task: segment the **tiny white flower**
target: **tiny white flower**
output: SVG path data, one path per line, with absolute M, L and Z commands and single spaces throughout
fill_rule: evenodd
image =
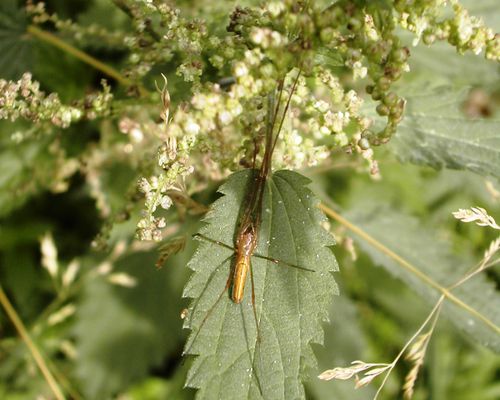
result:
M 274 17 L 278 17 L 285 9 L 285 5 L 283 2 L 277 1 L 273 1 L 268 3 L 266 7 L 269 13 Z
M 111 271 L 113 267 L 111 263 L 107 261 L 104 262 L 98 265 L 97 269 L 96 267 L 97 274 L 102 275 L 106 275 Z
M 50 233 L 46 233 L 40 240 L 42 258 L 41 263 L 44 268 L 46 268 L 48 272 L 51 277 L 56 277 L 58 270 L 57 249 Z
M 343 128 L 346 119 L 346 115 L 347 113 L 347 121 L 349 120 L 347 111 L 346 113 L 340 111 L 339 112 L 327 114 L 327 117 L 329 117 L 327 121 L 331 126 L 331 130 L 335 132 L 341 132 Z
M 139 127 L 134 127 L 130 132 L 130 136 L 133 142 L 138 143 L 139 143 L 143 140 L 144 136 L 143 132 L 142 131 Z
M 152 189 L 157 189 L 158 187 L 159 182 L 158 181 L 158 177 L 156 176 L 152 176 L 150 179 L 151 190 Z
M 358 95 L 356 91 L 352 90 L 350 90 L 346 95 L 347 104 L 347 108 L 352 112 L 355 113 L 359 110 L 363 103 L 363 99 L 359 96 Z
M 353 67 L 353 78 L 354 80 L 361 79 L 365 78 L 367 74 L 367 68 L 363 66 L 361 62 L 359 61 L 357 61 L 353 64 L 352 69 Z
M 151 191 L 145 194 L 146 203 L 149 205 L 154 205 L 152 204 L 154 200 L 156 195 L 155 191 Z
M 247 66 L 246 64 L 242 62 L 239 62 L 235 64 L 234 69 L 234 74 L 237 78 L 242 77 L 247 75 L 249 71 Z
M 373 41 L 377 41 L 379 40 L 379 36 L 375 28 L 374 22 L 372 16 L 368 14 L 365 14 L 365 31 L 368 38 Z
M 165 218 L 162 217 L 162 218 L 157 219 L 156 224 L 157 227 L 160 228 L 164 228 L 166 226 L 166 222 Z
M 306 157 L 304 152 L 299 152 L 301 151 L 294 153 L 295 161 L 296 161 L 298 165 L 302 165 Z
M 68 358 L 72 360 L 76 360 L 78 356 L 78 353 L 74 345 L 68 340 L 63 340 L 60 345 L 61 350 Z
M 324 125 L 320 127 L 319 132 L 322 134 L 320 135 L 326 136 L 330 134 L 330 129 L 326 126 Z
M 75 313 L 76 309 L 76 307 L 72 304 L 67 304 L 59 310 L 50 315 L 47 320 L 48 325 L 51 326 L 58 324 L 62 322 L 69 317 Z
M 301 136 L 296 132 L 298 131 L 293 131 L 291 135 L 291 140 L 294 145 L 299 145 L 301 144 L 303 140 L 302 136 Z
M 238 116 L 243 112 L 243 108 L 241 104 L 242 103 L 238 103 L 231 107 L 231 112 L 233 116 L 234 117 Z
M 170 161 L 170 158 L 167 152 L 165 151 L 158 153 L 158 165 L 161 167 L 167 166 L 169 161 Z M 144 193 L 146 193 L 145 191 Z
M 161 207 L 166 210 L 170 208 L 173 203 L 171 198 L 169 196 L 165 195 L 161 197 L 160 203 Z
M 197 94 L 193 96 L 191 103 L 194 107 L 200 110 L 204 109 L 206 107 L 207 99 L 205 95 L 201 94 Z
M 151 240 L 155 242 L 160 242 L 163 240 L 163 236 L 162 235 L 161 230 L 157 229 L 155 229 L 151 231 Z
M 196 135 L 198 134 L 200 130 L 200 126 L 195 122 L 193 120 L 189 119 L 185 125 L 184 128 L 187 133 L 192 135 Z
M 457 29 L 460 40 L 463 43 L 467 42 L 471 37 L 473 33 L 473 21 L 468 14 L 466 10 L 459 8 L 455 19 L 458 26 L 458 29 Z
M 137 280 L 133 277 L 130 275 L 126 273 L 114 273 L 110 275 L 109 274 L 108 281 L 112 284 L 129 288 L 135 287 L 137 284 Z
M 278 46 L 284 41 L 284 39 L 280 33 L 276 31 L 272 31 L 271 34 L 271 38 L 273 45 L 277 47 Z
M 265 33 L 263 29 L 259 28 L 253 28 L 251 33 L 250 36 L 251 40 L 256 44 L 260 44 L 264 41 L 265 35 Z
M 80 119 L 82 115 L 82 111 L 76 108 L 73 108 L 71 111 L 71 115 L 73 119 Z
M 320 100 L 319 100 L 314 103 L 314 107 L 319 111 L 323 113 L 327 112 L 329 109 L 329 105 L 326 101 Z
M 75 259 L 70 262 L 65 271 L 62 278 L 62 285 L 65 287 L 69 287 L 71 283 L 75 280 L 77 274 L 80 268 L 80 262 L 76 259 Z
M 61 119 L 63 126 L 68 126 L 71 122 L 72 118 L 72 114 L 71 109 L 66 109 L 62 112 L 61 117 Z
M 218 115 L 219 122 L 223 125 L 227 125 L 232 121 L 233 117 L 231 113 L 229 111 L 223 110 Z
M 122 239 L 116 243 L 112 250 L 110 257 L 113 260 L 115 260 L 125 253 L 127 249 L 127 244 L 126 240 Z
M 152 189 L 151 186 L 146 178 L 143 177 L 139 179 L 138 183 L 138 187 L 141 192 L 145 194 L 149 193 L 151 190 Z

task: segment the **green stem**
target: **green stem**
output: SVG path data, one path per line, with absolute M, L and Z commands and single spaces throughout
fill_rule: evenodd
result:
M 57 382 L 49 369 L 45 360 L 35 344 L 32 340 L 19 316 L 6 295 L 1 285 L 0 286 L 0 303 L 5 310 L 7 315 L 13 324 L 22 340 L 24 341 L 41 372 L 57 400 L 66 400 L 63 393 Z
M 411 338 L 407 341 L 405 345 L 400 351 L 396 357 L 392 362 L 389 367 L 384 378 L 373 399 L 373 400 L 377 400 L 379 394 L 381 393 L 382 389 L 387 381 L 390 374 L 396 365 L 399 360 L 414 341 L 418 337 L 434 315 L 436 315 L 433 322 L 430 332 L 432 332 L 438 319 L 437 316 L 440 314 L 441 306 L 446 296 L 442 295 L 438 300 L 428 316 Z
M 54 34 L 43 30 L 33 25 L 29 25 L 27 28 L 27 32 L 35 37 L 56 47 L 67 53 L 72 55 L 87 64 L 102 72 L 115 80 L 125 86 L 131 86 L 135 84 L 134 82 L 122 75 L 119 71 L 71 45 L 62 40 Z M 144 96 L 148 93 L 146 89 L 140 85 L 138 85 L 139 91 L 141 96 Z

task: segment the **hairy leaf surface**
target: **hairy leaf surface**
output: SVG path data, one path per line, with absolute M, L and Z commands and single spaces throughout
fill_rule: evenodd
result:
M 381 243 L 414 266 L 426 276 L 445 288 L 455 283 L 474 266 L 474 261 L 466 262 L 454 254 L 449 244 L 418 224 L 416 220 L 408 216 L 383 207 L 374 207 L 370 210 L 355 211 L 345 215 L 350 221 Z M 472 313 L 457 304 L 447 301 L 443 311 L 450 321 L 473 340 L 500 353 L 500 335 L 480 317 L 487 320 L 493 325 L 500 326 L 500 296 L 493 283 L 488 281 L 484 274 L 480 274 L 451 292 L 464 303 L 473 308 L 477 313 Z M 432 304 L 436 302 L 441 293 L 413 273 L 407 270 L 392 258 L 378 250 L 361 238 L 354 236 L 358 243 L 372 258 L 378 264 L 403 281 L 427 301 Z
M 255 253 L 314 270 L 310 272 L 267 261 L 255 256 L 251 258 L 255 285 L 255 301 L 261 339 L 258 340 L 251 299 L 251 279 L 247 278 L 245 296 L 241 304 L 234 304 L 224 290 L 234 258 L 233 250 L 208 241 L 201 242 L 189 265 L 194 272 L 184 291 L 184 297 L 193 298 L 185 324 L 192 332 L 185 349 L 187 354 L 197 355 L 189 372 L 187 386 L 199 388 L 198 399 L 304 399 L 304 390 L 301 382 L 305 369 L 316 364 L 310 344 L 323 342 L 322 322 L 328 319 L 328 306 L 338 289 L 331 273 L 339 268 L 330 248 L 335 241 L 319 224 L 326 219 L 316 207 L 317 201 L 305 186 L 309 181 L 300 175 L 289 171 L 279 171 L 268 179 L 262 207 L 262 221 Z M 240 209 L 244 209 L 248 187 L 253 180 L 251 171 L 247 170 L 232 175 L 220 189 L 224 196 L 214 203 L 213 209 L 204 221 L 209 223 L 199 232 L 204 235 L 233 247 L 238 224 Z M 207 314 L 222 293 L 221 301 Z
M 424 91 L 416 95 L 410 95 L 406 96 L 408 102 L 405 117 L 391 143 L 393 149 L 397 156 L 405 160 L 438 168 L 467 169 L 482 175 L 491 175 L 500 178 L 500 121 L 491 119 L 469 119 L 460 110 L 466 98 L 467 91 L 457 92 L 444 87 Z

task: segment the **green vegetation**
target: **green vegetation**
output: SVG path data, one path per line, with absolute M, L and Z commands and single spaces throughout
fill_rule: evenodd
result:
M 0 310 L 0 399 L 295 399 L 499 399 L 500 306 L 498 265 L 500 257 L 500 132 L 500 8 L 495 0 L 375 0 L 236 2 L 117 0 L 25 2 L 4 0 L 0 5 Z M 257 237 L 241 305 L 231 300 L 235 251 L 244 215 L 250 215 Z M 257 207 L 248 213 L 258 180 L 250 169 L 263 164 L 271 169 Z

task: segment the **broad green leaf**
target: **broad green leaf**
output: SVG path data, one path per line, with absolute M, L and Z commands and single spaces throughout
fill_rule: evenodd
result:
M 410 78 L 420 77 L 445 84 L 462 85 L 479 85 L 486 87 L 497 84 L 499 78 L 498 71 L 498 64 L 484 59 L 482 55 L 476 55 L 469 52 L 463 55 L 457 54 L 456 49 L 447 43 L 439 42 L 429 46 L 420 43 L 417 47 L 410 47 L 411 57 L 409 62 L 411 70 L 406 81 Z M 415 36 L 409 34 L 404 36 L 409 43 Z
M 194 271 L 184 291 L 184 297 L 193 298 L 185 324 L 192 332 L 185 349 L 187 354 L 196 355 L 188 376 L 187 385 L 199 389 L 197 396 L 201 399 L 298 399 L 305 396 L 301 381 L 307 368 L 315 366 L 315 360 L 310 344 L 323 342 L 322 322 L 328 319 L 328 307 L 337 289 L 332 273 L 339 268 L 329 246 L 334 245 L 334 240 L 319 224 L 326 219 L 316 207 L 317 201 L 305 186 L 310 180 L 290 171 L 279 171 L 268 179 L 262 209 L 262 221 L 255 253 L 275 258 L 291 264 L 313 269 L 313 273 L 251 257 L 255 286 L 255 300 L 260 336 L 258 341 L 251 299 L 251 280 L 247 279 L 244 299 L 241 304 L 234 304 L 223 291 L 231 269 L 234 251 L 207 241 L 201 242 L 189 265 Z M 246 170 L 232 175 L 219 191 L 225 195 L 215 202 L 213 209 L 206 219 L 207 225 L 200 230 L 203 235 L 232 246 L 234 242 L 240 208 L 244 206 L 248 185 L 252 180 L 250 171 Z M 222 294 L 221 301 L 207 314 Z
M 318 362 L 319 372 L 339 366 L 348 365 L 352 360 L 368 358 L 368 351 L 363 353 L 360 349 L 366 349 L 368 345 L 361 321 L 362 316 L 358 311 L 354 302 L 348 296 L 342 295 L 330 308 L 330 314 L 331 324 L 325 327 L 325 339 L 324 348 L 315 345 Z M 355 389 L 352 381 L 326 381 L 318 379 L 312 379 L 306 383 L 308 392 L 314 395 L 313 399 L 338 399 L 361 400 L 373 398 L 375 391 L 373 387 L 367 387 Z M 339 282 L 341 293 L 345 293 L 343 284 Z
M 53 137 L 47 136 L 41 138 L 36 141 L 27 140 L 20 143 L 16 143 L 7 137 L 0 141 L 1 150 L 0 159 L 0 169 L 2 173 L 0 176 L 0 216 L 7 215 L 10 211 L 19 207 L 30 197 L 43 189 L 49 188 L 57 179 L 58 170 L 65 161 L 51 153 L 47 150 Z M 2 123 L 0 126 L 8 132 L 8 129 L 14 129 L 17 127 L 8 123 Z
M 78 308 L 75 332 L 78 357 L 76 364 L 76 373 L 84 390 L 85 398 L 99 400 L 109 399 L 115 394 L 126 390 L 128 386 L 145 377 L 152 368 L 161 366 L 167 356 L 176 351 L 181 344 L 181 320 L 179 316 L 182 308 L 179 303 L 181 288 L 178 275 L 185 275 L 182 268 L 165 268 L 159 271 L 153 267 L 157 256 L 153 253 L 139 252 L 121 259 L 114 268 L 113 272 L 125 272 L 134 277 L 137 283 L 136 287 L 123 287 L 110 284 L 104 276 L 91 280 L 86 286 Z
M 417 268 L 424 275 L 442 287 L 445 288 L 453 284 L 475 265 L 471 262 L 466 262 L 454 254 L 449 243 L 438 237 L 430 230 L 419 225 L 416 220 L 406 215 L 384 207 L 372 206 L 350 212 L 344 216 L 358 227 L 389 249 Z M 475 309 L 473 313 L 450 301 L 446 301 L 447 306 L 443 310 L 448 319 L 471 339 L 495 351 L 500 353 L 500 336 L 498 332 L 500 324 L 500 296 L 493 283 L 488 281 L 484 274 L 480 274 L 451 292 L 466 305 Z M 402 280 L 425 300 L 433 304 L 442 293 L 404 267 L 393 258 L 377 249 L 356 234 L 354 236 L 361 248 L 378 264 L 384 267 L 393 275 Z
M 329 49 L 324 48 L 320 48 L 317 52 L 315 56 L 315 63 L 326 67 L 331 69 L 337 67 L 342 67 L 346 64 L 341 55 Z
M 441 87 L 406 96 L 408 102 L 404 118 L 390 146 L 394 153 L 403 160 L 431 166 L 435 168 L 467 169 L 482 175 L 491 175 L 500 178 L 500 121 L 491 119 L 471 119 L 464 116 L 460 109 L 466 97 L 466 91 L 457 92 L 447 88 Z
M 17 0 L 3 0 L 0 4 L 0 78 L 7 79 L 19 79 L 21 73 L 29 69 L 33 64 L 31 49 L 31 42 L 26 35 L 26 30 L 27 22 L 23 10 L 19 8 Z

